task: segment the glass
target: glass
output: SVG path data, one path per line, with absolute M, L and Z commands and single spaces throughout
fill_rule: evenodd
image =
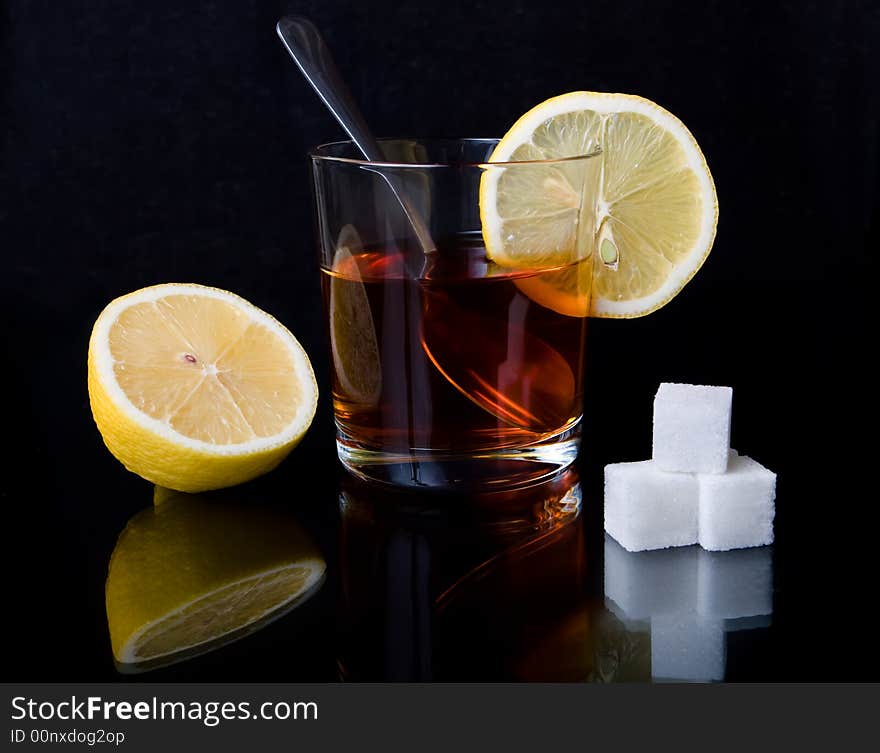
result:
M 578 453 L 582 408 L 584 338 L 590 291 L 594 228 L 592 202 L 585 200 L 600 165 L 594 154 L 559 160 L 487 164 L 497 140 L 382 140 L 386 163 L 364 161 L 350 141 L 323 145 L 311 154 L 322 281 L 331 350 L 331 377 L 339 456 L 343 464 L 359 476 L 402 485 L 463 488 L 528 483 L 548 476 L 569 465 Z M 562 186 L 574 197 L 560 237 L 535 237 L 527 247 L 531 260 L 520 265 L 508 259 L 503 267 L 487 259 L 481 228 L 480 184 L 515 186 L 521 180 L 529 185 Z M 535 224 L 515 221 L 504 226 L 504 238 L 525 235 Z M 539 260 L 555 253 L 552 265 Z

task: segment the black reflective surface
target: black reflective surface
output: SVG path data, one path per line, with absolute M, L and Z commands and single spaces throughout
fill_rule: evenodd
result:
M 870 556 L 827 530 L 835 468 L 799 457 L 796 450 L 809 442 L 788 430 L 785 445 L 767 440 L 772 431 L 737 393 L 737 431 L 751 427 L 753 453 L 779 472 L 776 541 L 773 547 L 712 554 L 693 547 L 631 555 L 602 532 L 601 444 L 608 459 L 631 456 L 650 444 L 650 391 L 640 396 L 643 418 L 620 424 L 594 392 L 588 404 L 586 443 L 579 467 L 536 487 L 469 497 L 405 492 L 363 483 L 345 473 L 336 463 L 326 406 L 305 443 L 274 473 L 235 489 L 183 498 L 207 528 L 223 520 L 223 506 L 232 504 L 243 521 L 268 508 L 297 522 L 314 538 L 328 565 L 326 581 L 313 597 L 262 628 L 204 654 L 133 676 L 139 680 L 458 680 L 585 681 L 851 679 L 871 677 L 876 670 L 876 653 L 870 642 L 849 643 L 858 627 L 859 572 L 870 578 Z M 103 448 L 83 399 L 59 412 L 57 425 L 22 454 L 14 478 L 23 482 L 17 489 L 6 480 L 6 553 L 11 560 L 14 651 L 9 657 L 8 672 L 16 680 L 127 680 L 111 653 L 103 593 L 109 558 L 127 521 L 153 505 L 154 487 L 122 469 Z M 618 386 L 626 394 L 637 394 L 631 381 Z
M 798 3 L 694 4 L 678 13 L 658 13 L 653 3 L 567 3 L 423 5 L 298 2 L 296 10 L 317 20 L 377 135 L 501 135 L 526 109 L 554 94 L 579 89 L 640 92 L 666 106 L 689 125 L 708 159 L 719 191 L 720 223 L 712 255 L 683 293 L 659 312 L 640 320 L 588 322 L 584 442 L 579 467 L 581 514 L 550 531 L 492 526 L 474 499 L 447 500 L 435 514 L 417 513 L 437 500 L 396 500 L 345 481 L 336 462 L 327 386 L 327 356 L 305 155 L 308 148 L 339 135 L 274 37 L 274 24 L 290 3 L 174 4 L 55 4 L 13 0 L 0 6 L 0 305 L 4 326 L 0 365 L 5 430 L 0 489 L 6 680 L 334 680 L 340 678 L 643 680 L 677 675 L 730 680 L 878 679 L 880 673 L 871 613 L 878 570 L 875 453 L 874 299 L 869 255 L 876 247 L 877 99 L 867 65 L 867 43 L 877 18 L 858 3 L 805 7 Z M 240 504 L 263 503 L 293 516 L 312 535 L 328 563 L 326 583 L 309 601 L 259 631 L 210 653 L 138 676 L 119 674 L 110 649 L 104 593 L 109 558 L 127 521 L 153 503 L 153 486 L 125 471 L 106 451 L 91 420 L 86 389 L 86 351 L 91 324 L 108 300 L 147 284 L 192 281 L 231 289 L 277 317 L 296 334 L 312 358 L 322 391 L 318 415 L 304 442 L 276 471 L 233 492 Z M 750 565 L 676 551 L 657 569 L 695 587 L 642 589 L 649 558 L 615 557 L 602 532 L 602 467 L 609 462 L 645 459 L 651 452 L 651 399 L 661 380 L 733 386 L 733 446 L 778 473 L 776 542 Z

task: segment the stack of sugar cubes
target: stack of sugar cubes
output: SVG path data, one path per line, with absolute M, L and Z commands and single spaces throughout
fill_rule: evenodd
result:
M 732 388 L 724 387 L 662 383 L 654 399 L 653 448 L 651 461 L 609 464 L 605 468 L 605 530 L 628 551 L 639 551 L 700 544 L 704 549 L 720 551 L 772 544 L 776 475 L 755 461 L 730 449 Z

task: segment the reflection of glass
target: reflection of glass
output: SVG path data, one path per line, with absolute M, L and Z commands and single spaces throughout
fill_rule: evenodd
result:
M 726 660 L 726 634 L 732 631 L 767 626 L 772 612 L 772 548 L 764 547 L 726 552 L 708 552 L 697 547 L 689 547 L 633 553 L 626 551 L 610 537 L 605 538 L 605 596 L 607 606 L 630 633 L 650 636 L 651 675 L 656 680 L 720 680 L 724 679 Z
M 417 495 L 347 477 L 340 498 L 342 521 L 342 599 L 344 634 L 339 666 L 344 678 L 365 680 L 526 679 L 575 679 L 586 672 L 577 666 L 584 661 L 589 622 L 583 607 L 586 570 L 577 474 L 569 470 L 550 481 L 527 488 L 468 497 L 457 495 Z M 566 644 L 579 650 L 545 669 L 539 653 L 554 653 L 560 642 L 552 638 L 561 629 Z
M 593 218 L 584 197 L 600 163 L 592 155 L 562 160 L 485 164 L 496 142 L 491 140 L 385 140 L 381 145 L 388 162 L 364 162 L 351 142 L 324 145 L 311 154 L 324 292 L 332 347 L 332 387 L 341 462 L 360 475 L 404 485 L 459 487 L 543 478 L 572 462 L 577 452 L 582 408 L 584 331 L 590 296 Z M 481 234 L 480 192 L 483 185 L 523 180 L 564 191 L 572 203 L 560 222 L 560 236 L 525 238 L 531 261 L 519 267 L 509 258 L 503 267 L 488 261 Z M 418 239 L 406 212 L 417 212 L 431 237 Z M 525 232 L 522 218 L 503 218 L 509 238 Z
M 212 650 L 255 631 L 311 597 L 323 583 L 325 562 L 305 532 L 288 513 L 249 501 L 244 502 L 227 493 L 185 494 L 157 488 L 154 506 L 135 515 L 121 533 L 112 554 L 106 586 L 107 615 L 114 656 L 120 671 L 145 671 Z

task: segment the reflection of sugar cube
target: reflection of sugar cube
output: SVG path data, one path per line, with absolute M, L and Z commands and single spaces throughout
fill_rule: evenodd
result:
M 707 681 L 723 681 L 726 662 L 726 645 L 724 629 L 721 621 L 706 618 L 694 613 L 660 616 L 651 619 L 651 639 L 652 675 L 653 679 Z
M 699 490 L 696 477 L 690 474 L 668 473 L 659 470 L 652 461 L 610 464 L 605 467 L 605 530 L 630 552 L 694 544 L 698 537 L 697 520 L 698 494 Z
M 772 614 L 772 564 L 771 551 L 767 546 L 726 552 L 715 552 L 699 551 L 697 585 L 697 608 L 701 614 L 717 618 L 741 618 Z
M 724 677 L 726 661 L 726 632 L 770 626 L 772 610 L 772 548 L 764 547 L 727 552 L 708 552 L 696 547 L 684 547 L 652 551 L 628 552 L 606 534 L 604 545 L 604 594 L 607 608 L 620 618 L 628 632 L 651 631 L 652 677 L 656 680 L 720 680 Z
M 604 591 L 606 599 L 610 601 L 609 607 L 622 618 L 630 621 L 646 619 L 656 615 L 690 611 L 696 608 L 699 551 L 697 547 L 687 547 L 639 552 L 628 552 L 609 536 L 605 536 Z
M 654 400 L 653 446 L 652 457 L 659 469 L 677 472 L 723 473 L 727 469 L 731 418 L 732 388 L 726 387 L 661 383 Z
M 726 473 L 720 475 L 704 474 L 699 475 L 699 542 L 706 550 L 726 550 L 738 548 L 762 546 L 773 542 L 773 527 L 776 475 L 753 460 L 744 456 L 732 456 Z

